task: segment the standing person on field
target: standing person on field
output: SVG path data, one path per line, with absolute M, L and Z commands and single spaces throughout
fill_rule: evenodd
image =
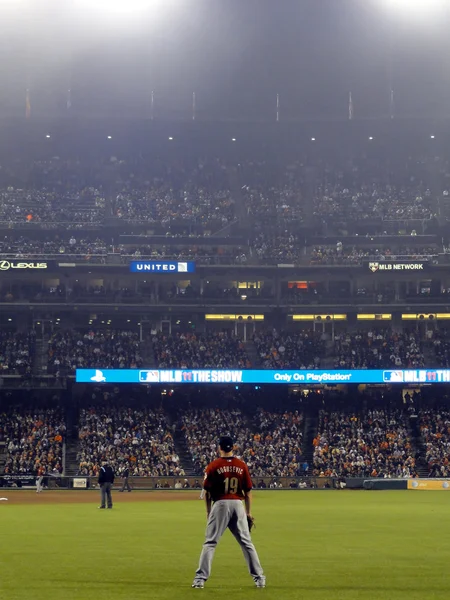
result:
M 241 460 L 233 456 L 233 441 L 230 436 L 220 437 L 219 449 L 220 457 L 209 464 L 205 472 L 204 485 L 207 516 L 207 524 L 206 537 L 201 554 L 198 568 L 196 572 L 192 587 L 197 588 L 203 588 L 205 582 L 210 576 L 213 557 L 217 545 L 224 532 L 228 527 L 242 548 L 249 572 L 258 588 L 265 588 L 265 577 L 255 548 L 252 542 L 247 517 L 252 518 L 251 512 L 252 496 L 251 498 L 252 483 L 247 465 Z
M 123 481 L 122 489 L 119 491 L 124 492 L 126 488 L 128 492 L 129 492 L 133 491 L 129 483 L 129 468 L 130 467 L 126 466 L 122 473 Z
M 39 467 L 37 474 L 36 483 L 36 493 L 41 493 L 43 490 L 43 483 L 45 471 L 43 467 Z
M 113 468 L 109 465 L 107 460 L 102 460 L 102 466 L 99 472 L 98 482 L 100 486 L 101 492 L 101 505 L 98 507 L 101 509 L 105 509 L 107 504 L 107 509 L 112 509 L 113 505 L 111 492 L 112 486 L 114 482 L 115 476 Z

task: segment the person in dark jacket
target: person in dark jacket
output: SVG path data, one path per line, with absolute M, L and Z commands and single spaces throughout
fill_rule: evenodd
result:
M 100 509 L 105 509 L 107 504 L 107 509 L 112 509 L 113 505 L 111 492 L 112 486 L 114 482 L 115 476 L 113 468 L 109 465 L 107 460 L 103 460 L 102 465 L 99 472 L 98 482 L 100 486 L 101 492 L 101 502 Z
M 124 492 L 126 488 L 128 492 L 129 492 L 133 491 L 129 483 L 129 469 L 127 465 L 123 471 L 122 470 L 123 483 L 122 487 L 120 491 L 120 492 Z

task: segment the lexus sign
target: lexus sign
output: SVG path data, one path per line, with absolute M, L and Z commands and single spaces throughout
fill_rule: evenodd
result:
M 30 269 L 34 270 L 37 269 L 47 269 L 49 265 L 45 262 L 40 263 L 36 262 L 19 262 L 3 260 L 0 260 L 0 271 L 8 271 L 12 269 L 21 269 L 19 270 Z

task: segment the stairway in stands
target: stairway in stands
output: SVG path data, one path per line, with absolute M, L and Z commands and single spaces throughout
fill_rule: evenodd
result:
M 244 342 L 245 350 L 253 368 L 257 369 L 262 367 L 261 366 L 259 358 L 256 347 L 253 341 L 246 341 L 248 342 Z
M 140 350 L 143 361 L 143 366 L 148 369 L 157 368 L 154 353 L 154 348 L 151 339 L 148 339 L 140 344 Z
M 35 354 L 33 359 L 32 370 L 33 374 L 39 376 L 47 374 L 47 358 L 48 340 L 48 336 L 43 337 L 37 337 L 35 344 Z
M 77 451 L 78 453 L 78 444 L 76 440 L 69 440 L 66 444 L 66 451 L 65 476 L 74 476 L 77 474 L 78 470 Z
M 78 430 L 79 412 L 77 408 L 73 406 L 68 406 L 66 413 L 66 432 L 67 430 L 66 441 L 65 468 L 65 475 L 70 476 L 75 476 L 78 471 L 78 463 L 77 459 L 78 447 Z
M 0 446 L 0 474 L 4 473 L 4 471 L 6 460 L 6 443 L 1 441 Z
M 186 476 L 193 476 L 198 475 L 194 467 L 192 460 L 191 455 L 188 448 L 184 434 L 181 429 L 177 428 L 174 433 L 173 437 L 175 450 L 178 455 L 180 459 L 180 464 L 185 472 Z
M 308 475 L 311 475 L 312 470 L 314 450 L 313 441 L 317 434 L 318 426 L 318 419 L 315 415 L 313 416 L 307 416 L 305 419 L 303 442 L 302 454 L 304 458 L 309 463 Z
M 185 436 L 180 426 L 179 410 L 173 404 L 170 408 L 166 407 L 166 416 L 168 424 L 171 426 L 175 451 L 180 459 L 180 465 L 183 469 L 187 477 L 188 476 L 194 476 L 198 475 L 195 469 L 187 444 Z
M 419 477 L 424 478 L 428 478 L 429 472 L 427 462 L 425 457 L 426 455 L 426 450 L 420 430 L 419 425 L 419 418 L 415 415 L 411 415 L 409 420 L 410 424 L 410 431 L 412 442 L 413 448 L 415 449 L 416 463 L 416 469 Z

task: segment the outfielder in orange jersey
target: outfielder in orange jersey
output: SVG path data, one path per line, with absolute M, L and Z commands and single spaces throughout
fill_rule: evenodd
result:
M 252 542 L 246 515 L 251 516 L 251 497 L 252 483 L 247 465 L 241 460 L 233 456 L 233 441 L 228 435 L 220 439 L 219 447 L 220 457 L 208 465 L 205 472 L 204 485 L 207 516 L 207 524 L 206 537 L 201 554 L 199 564 L 192 587 L 197 588 L 203 588 L 205 582 L 210 576 L 212 561 L 216 547 L 224 532 L 228 528 L 241 546 L 249 571 L 257 588 L 265 587 L 265 577 L 255 548 Z

